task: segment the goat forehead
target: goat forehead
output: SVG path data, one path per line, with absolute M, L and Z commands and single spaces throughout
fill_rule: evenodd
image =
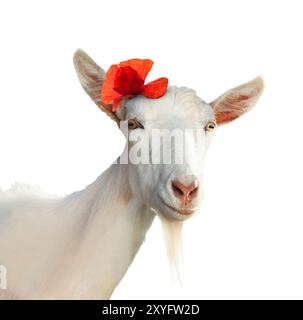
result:
M 175 121 L 179 119 L 186 122 L 199 121 L 206 121 L 213 120 L 214 114 L 211 107 L 196 95 L 195 91 L 187 88 L 169 87 L 166 93 L 163 97 L 156 99 L 149 99 L 142 96 L 138 96 L 132 99 L 126 104 L 127 114 L 127 118 L 136 118 L 142 121 L 156 121 L 160 124 L 171 120 Z

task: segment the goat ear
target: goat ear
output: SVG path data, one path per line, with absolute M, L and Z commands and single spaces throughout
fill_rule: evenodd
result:
M 104 78 L 105 78 L 105 71 L 94 62 L 82 49 L 78 49 L 74 54 L 73 62 L 80 82 L 82 86 L 85 91 L 95 103 L 98 107 L 114 120 L 118 123 L 120 120 L 115 112 L 112 112 L 112 107 L 103 104 L 101 100 L 101 90 Z
M 211 105 L 215 113 L 217 124 L 223 124 L 231 121 L 237 118 L 252 108 L 256 103 L 263 91 L 264 85 L 263 79 L 260 77 L 258 77 L 253 80 L 232 89 L 228 91 L 212 102 Z

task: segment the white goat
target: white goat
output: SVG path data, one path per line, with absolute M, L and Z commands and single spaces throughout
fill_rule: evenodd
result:
M 182 221 L 189 217 L 199 208 L 202 196 L 202 172 L 204 157 L 216 125 L 233 120 L 248 110 L 255 104 L 263 89 L 263 82 L 260 77 L 227 92 L 210 104 L 203 101 L 192 90 L 185 88 L 169 87 L 165 95 L 157 99 L 149 99 L 138 95 L 113 112 L 100 102 L 100 93 L 105 73 L 90 57 L 81 50 L 77 50 L 74 56 L 74 63 L 81 85 L 101 110 L 105 111 L 112 119 L 118 122 L 126 120 L 130 129 L 126 135 L 128 152 L 135 145 L 136 137 L 139 133 L 144 140 L 150 138 L 154 129 L 166 129 L 170 131 L 177 128 L 183 132 L 187 129 L 198 129 L 198 136 L 185 135 L 183 145 L 184 163 L 161 164 L 149 163 L 114 163 L 94 182 L 82 191 L 74 193 L 63 199 L 53 200 L 37 199 L 26 197 L 18 199 L 9 197 L 4 194 L 0 195 L 0 265 L 6 266 L 8 279 L 7 290 L 0 290 L 0 298 L 7 299 L 101 299 L 109 298 L 135 257 L 156 214 L 162 217 L 172 229 L 177 229 L 182 225 Z M 168 147 L 170 152 L 176 152 L 178 145 Z M 147 150 L 149 155 L 154 151 L 152 143 Z

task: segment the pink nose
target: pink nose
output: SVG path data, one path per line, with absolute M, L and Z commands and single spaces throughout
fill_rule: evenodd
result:
M 187 184 L 183 184 L 183 183 L 177 180 L 172 181 L 172 188 L 175 196 L 180 199 L 183 205 L 187 205 L 189 203 L 197 196 L 198 190 L 198 180 L 194 179 L 191 183 Z

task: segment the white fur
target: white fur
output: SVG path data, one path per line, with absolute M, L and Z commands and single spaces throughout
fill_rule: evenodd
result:
M 64 199 L 53 201 L 12 201 L 2 201 L 0 209 L 1 216 L 0 239 L 0 262 L 8 269 L 8 290 L 0 290 L 0 297 L 5 298 L 49 298 L 100 299 L 109 298 L 112 292 L 126 271 L 141 244 L 154 216 L 146 207 L 128 193 L 127 170 L 123 165 L 114 164 L 93 183 L 84 190 L 73 194 Z

